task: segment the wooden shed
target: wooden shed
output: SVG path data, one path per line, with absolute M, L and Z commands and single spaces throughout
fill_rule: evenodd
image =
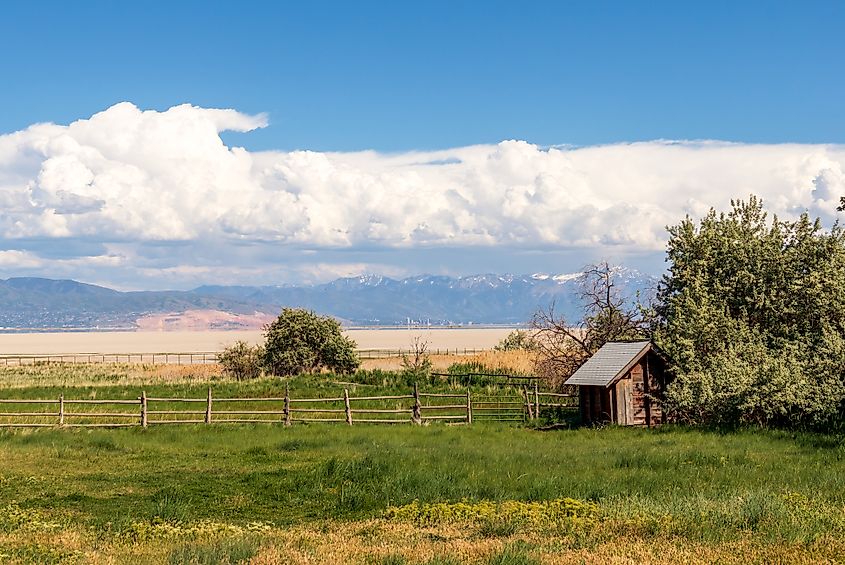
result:
M 578 386 L 581 418 L 583 423 L 613 423 L 621 425 L 655 425 L 665 422 L 665 415 L 660 404 L 667 382 L 666 361 L 650 341 L 633 342 L 611 342 L 604 345 L 573 374 L 564 384 Z

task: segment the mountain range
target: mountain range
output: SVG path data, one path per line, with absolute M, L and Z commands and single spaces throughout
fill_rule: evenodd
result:
M 348 325 L 404 325 L 410 323 L 441 325 L 464 324 L 524 324 L 537 309 L 555 302 L 557 311 L 571 320 L 577 319 L 580 308 L 580 274 L 557 274 L 509 275 L 483 274 L 463 277 L 424 275 L 396 280 L 374 275 L 338 279 L 325 284 L 277 286 L 203 286 L 187 291 L 122 291 L 76 281 L 39 278 L 12 278 L 0 281 L 0 328 L 7 330 L 32 329 L 174 329 L 190 314 L 194 323 L 208 326 L 194 329 L 229 329 L 258 326 L 275 315 L 285 306 L 306 308 L 336 317 Z M 624 293 L 631 297 L 638 291 L 647 291 L 655 286 L 656 278 L 634 270 L 622 269 L 617 277 Z

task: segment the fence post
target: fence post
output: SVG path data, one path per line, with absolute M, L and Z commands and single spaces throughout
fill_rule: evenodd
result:
M 472 424 L 472 413 L 471 394 L 469 386 L 466 393 L 466 424 Z
M 59 398 L 59 426 L 63 426 L 64 424 L 64 397 L 63 393 L 62 393 Z
M 349 396 L 348 389 L 344 388 L 344 398 L 346 419 L 346 423 L 351 426 L 353 424 L 352 419 L 352 414 Z
M 141 427 L 146 428 L 148 424 L 147 413 L 147 397 L 145 391 L 142 391 L 141 400 L 140 398 L 141 404 Z
M 290 400 L 289 391 L 289 385 L 286 384 L 284 402 L 284 426 L 291 426 Z
M 527 412 L 528 418 L 529 420 L 533 420 L 533 415 L 531 401 L 530 397 L 527 392 L 526 388 L 523 384 L 522 389 L 522 394 L 525 404 Z
M 210 425 L 212 418 L 212 414 L 211 416 L 212 408 L 212 392 L 209 386 L 207 394 L 207 402 L 205 418 L 205 423 Z
M 419 425 L 421 424 L 422 417 L 421 416 L 421 405 L 418 387 L 418 385 L 415 381 L 413 389 L 414 403 L 412 414 L 412 423 Z
M 535 379 L 534 386 L 534 405 L 535 419 L 539 419 L 539 413 L 540 409 L 539 398 L 538 383 Z

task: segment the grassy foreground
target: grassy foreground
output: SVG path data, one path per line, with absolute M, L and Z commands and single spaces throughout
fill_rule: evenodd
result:
M 472 427 L 436 425 L 422 427 L 322 424 L 292 426 L 230 424 L 101 430 L 55 429 L 0 431 L 0 563 L 321 563 L 402 564 L 667 563 L 690 562 L 758 563 L 845 562 L 845 437 L 754 431 L 720 433 L 670 427 L 654 430 L 620 428 L 540 431 L 524 427 L 476 423 Z M 0 369 L 0 396 L 8 398 L 135 398 L 141 393 L 169 397 L 203 397 L 209 385 L 216 397 L 279 396 L 287 385 L 296 396 L 336 396 L 344 388 L 357 395 L 407 394 L 410 384 L 405 375 L 376 368 L 347 377 L 324 375 L 239 382 L 224 379 L 217 366 L 49 365 Z M 429 390 L 465 390 L 465 384 L 448 379 L 424 385 Z M 519 359 L 500 357 L 485 362 L 513 368 Z M 496 387 L 473 383 L 473 394 L 498 393 Z
M 679 428 L 578 430 L 547 432 L 496 425 L 410 427 L 320 425 L 288 428 L 267 425 L 78 431 L 60 430 L 1 432 L 0 442 L 0 562 L 207 563 L 513 563 L 704 562 L 841 562 L 845 555 L 845 441 L 839 437 L 752 431 L 721 434 Z

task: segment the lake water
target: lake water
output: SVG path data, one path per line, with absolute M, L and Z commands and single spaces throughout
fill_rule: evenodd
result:
M 254 343 L 263 343 L 262 331 L 136 332 L 119 332 L 39 333 L 0 334 L 0 354 L 22 354 L 26 355 L 72 353 L 107 353 L 204 352 L 217 351 L 238 340 Z M 445 328 L 349 329 L 344 332 L 356 342 L 359 349 L 411 349 L 416 336 L 426 341 L 430 350 L 443 349 L 490 349 L 513 329 L 498 327 L 493 328 Z

